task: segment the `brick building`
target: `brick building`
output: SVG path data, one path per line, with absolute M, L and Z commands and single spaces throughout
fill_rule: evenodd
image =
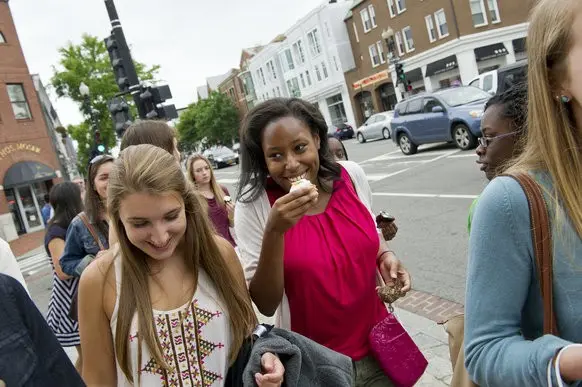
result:
M 393 60 L 403 64 L 408 86 L 408 80 L 414 92 L 431 91 L 460 84 L 466 85 L 479 74 L 525 58 L 525 38 L 527 31 L 527 18 L 535 0 L 515 0 L 509 1 L 491 0 L 356 0 L 345 20 L 357 68 L 345 73 L 354 111 L 358 125 L 372 114 L 393 109 L 394 105 L 403 97 L 402 90 L 395 86 L 396 75 Z
M 56 182 L 60 181 L 62 175 L 52 139 L 48 132 L 34 84 L 23 54 L 7 0 L 0 0 L 0 237 L 8 241 L 12 241 L 25 234 L 34 234 L 42 236 L 44 226 L 40 211 L 44 203 L 43 197 Z
M 239 77 L 240 71 L 237 69 L 233 69 L 228 77 L 218 86 L 218 90 L 222 93 L 228 96 L 236 107 L 239 113 L 239 118 L 241 121 L 248 111 L 248 106 L 246 101 L 243 87 L 241 79 Z

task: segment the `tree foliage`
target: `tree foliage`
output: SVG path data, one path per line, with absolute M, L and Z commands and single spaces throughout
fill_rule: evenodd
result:
M 238 129 L 240 124 L 238 112 L 235 106 L 227 95 L 215 91 L 210 94 L 208 98 L 190 105 L 180 117 L 179 123 L 177 127 L 180 137 L 180 144 L 183 151 L 190 152 L 201 147 L 204 148 L 216 145 L 229 145 L 238 138 Z
M 66 46 L 59 49 L 60 58 L 57 66 L 53 66 L 53 75 L 51 82 L 59 97 L 67 97 L 78 103 L 81 111 L 84 116 L 84 121 L 78 125 L 70 125 L 67 129 L 73 139 L 78 142 L 78 149 L 79 171 L 85 173 L 93 141 L 91 118 L 92 111 L 103 142 L 108 149 L 116 145 L 116 136 L 110 114 L 107 106 L 108 102 L 119 90 L 117 86 L 105 44 L 102 39 L 95 36 L 83 35 L 81 43 L 77 44 L 70 43 Z M 138 76 L 141 81 L 154 81 L 160 68 L 156 65 L 149 67 L 141 63 L 134 62 Z M 85 98 L 80 94 L 79 87 L 83 82 L 90 88 L 89 104 L 85 104 Z M 135 106 L 133 112 L 135 118 Z

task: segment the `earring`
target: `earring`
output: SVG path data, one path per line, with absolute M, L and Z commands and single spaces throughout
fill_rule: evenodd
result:
M 561 102 L 564 103 L 569 103 L 571 101 L 571 97 L 564 95 L 563 94 L 560 98 Z

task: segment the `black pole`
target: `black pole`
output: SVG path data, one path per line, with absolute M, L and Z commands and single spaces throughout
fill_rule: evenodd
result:
M 144 119 L 146 117 L 146 113 L 140 99 L 141 88 L 139 79 L 127 44 L 115 5 L 113 0 L 104 0 L 111 23 L 112 29 L 112 33 L 117 41 L 119 50 L 126 74 L 130 84 L 129 89 L 139 113 L 140 118 Z

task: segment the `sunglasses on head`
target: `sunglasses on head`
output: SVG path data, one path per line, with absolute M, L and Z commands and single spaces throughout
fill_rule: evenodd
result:
M 113 160 L 115 159 L 112 156 L 108 155 L 99 155 L 95 157 L 88 163 L 91 165 L 100 161 L 104 159 Z

